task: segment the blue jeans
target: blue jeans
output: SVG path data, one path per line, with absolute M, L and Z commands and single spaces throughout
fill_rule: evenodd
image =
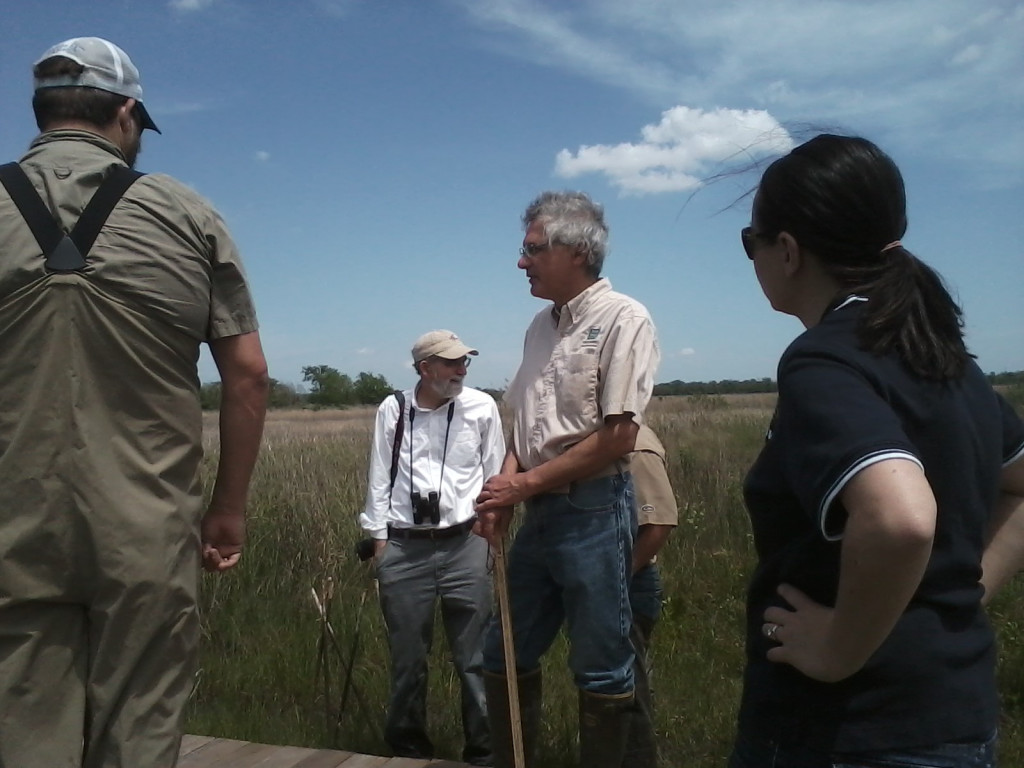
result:
M 656 565 L 648 564 L 634 574 L 630 584 L 630 600 L 633 617 L 631 639 L 636 657 L 634 669 L 635 710 L 632 717 L 626 756 L 622 765 L 631 768 L 654 768 L 658 765 L 656 736 L 653 720 L 653 698 L 651 686 L 651 666 L 649 650 L 652 633 L 661 613 L 662 605 L 662 582 Z
M 632 577 L 630 585 L 630 601 L 633 614 L 641 616 L 649 620 L 653 624 L 657 622 L 660 617 L 662 608 L 663 590 L 661 578 L 656 565 L 649 564 L 636 572 Z
M 869 753 L 824 755 L 799 748 L 785 748 L 764 744 L 757 744 L 739 737 L 727 768 L 996 768 L 995 756 L 997 737 L 994 732 L 989 739 L 980 742 L 960 743 L 946 743 L 931 746 Z
M 570 643 L 569 664 L 577 687 L 588 692 L 611 695 L 633 691 L 633 652 L 629 637 L 632 622 L 628 594 L 632 541 L 631 512 L 627 491 L 631 481 L 628 474 L 599 478 L 572 484 L 569 494 L 542 494 L 526 502 L 526 516 L 509 553 L 508 579 L 512 625 L 518 672 L 525 673 L 537 668 L 565 619 Z M 500 620 L 493 618 L 484 643 L 484 668 L 503 675 L 505 671 Z

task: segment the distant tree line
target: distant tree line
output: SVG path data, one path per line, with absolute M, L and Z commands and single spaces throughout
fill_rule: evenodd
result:
M 314 365 L 302 367 L 303 382 L 308 385 L 308 391 L 301 391 L 295 386 L 270 378 L 269 408 L 294 408 L 298 407 L 341 408 L 354 405 L 377 405 L 394 390 L 384 376 L 363 371 L 354 379 L 328 365 Z M 221 394 L 221 382 L 208 382 L 201 385 L 200 396 L 201 404 L 204 410 L 216 410 L 220 408 Z
M 1001 393 L 1004 397 L 1019 413 L 1024 414 L 1024 371 L 1017 372 L 989 373 L 988 377 L 991 382 Z
M 656 384 L 653 390 L 654 396 L 683 395 L 710 395 L 772 393 L 777 392 L 777 381 L 767 377 L 759 379 L 711 381 L 707 382 L 686 382 L 678 380 L 666 383 Z M 1015 388 L 1024 386 L 1024 370 L 1014 372 L 990 373 L 986 375 L 993 385 L 1003 388 Z
M 377 405 L 394 390 L 383 375 L 362 372 L 354 379 L 329 365 L 316 365 L 302 367 L 303 382 L 308 385 L 308 391 L 300 391 L 297 386 L 270 379 L 269 404 L 271 408 L 322 407 L 327 408 L 341 408 L 354 405 Z M 759 379 L 688 382 L 678 380 L 654 385 L 654 396 L 691 395 L 711 395 L 773 393 L 777 391 L 776 381 L 768 377 Z M 1019 402 L 1024 385 L 1024 371 L 988 373 L 988 380 L 994 385 L 1012 392 L 1011 402 Z M 217 410 L 220 404 L 221 385 L 217 381 L 201 385 L 201 406 L 206 410 Z M 504 390 L 484 388 L 483 390 L 500 402 Z
M 769 378 L 762 379 L 730 380 L 703 382 L 686 382 L 678 380 L 666 383 L 656 384 L 653 389 L 653 396 L 686 395 L 708 395 L 772 393 L 777 391 L 777 385 L 775 381 Z
M 1024 385 L 1024 371 L 1018 371 L 1014 372 L 989 373 L 988 378 L 991 383 L 996 386 L 1003 386 Z

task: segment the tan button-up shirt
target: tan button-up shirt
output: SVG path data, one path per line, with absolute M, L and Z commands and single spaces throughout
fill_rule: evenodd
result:
M 80 520 L 87 519 L 106 548 L 126 555 L 145 550 L 130 537 L 139 528 L 122 524 L 125 518 L 146 521 L 154 536 L 198 548 L 196 524 L 203 503 L 198 471 L 202 453 L 202 424 L 196 363 L 201 342 L 257 330 L 257 320 L 237 250 L 218 214 L 194 192 L 168 176 L 153 173 L 136 181 L 112 211 L 79 272 L 47 273 L 40 247 L 4 188 L 0 187 L 0 428 L 0 511 L 17 516 L 19 536 L 11 538 L 10 527 L 0 526 L 0 583 L 17 594 L 32 595 L 34 585 L 63 579 L 78 548 L 91 546 Z M 72 226 L 112 166 L 126 163 L 116 145 L 88 131 L 62 130 L 39 135 L 20 164 L 64 229 Z
M 559 309 L 545 308 L 536 315 L 525 336 L 523 362 L 504 396 L 514 412 L 513 445 L 521 467 L 526 471 L 550 460 L 599 429 L 607 416 L 629 414 L 639 424 L 653 388 L 653 379 L 660 357 L 654 325 L 646 308 L 634 299 L 613 291 L 608 279 L 601 279 Z

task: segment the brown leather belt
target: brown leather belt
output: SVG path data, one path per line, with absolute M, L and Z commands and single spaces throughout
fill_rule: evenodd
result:
M 416 540 L 425 539 L 435 540 L 451 538 L 468 532 L 476 522 L 476 518 L 472 518 L 464 522 L 452 526 L 441 528 L 399 528 L 388 525 L 388 538 Z

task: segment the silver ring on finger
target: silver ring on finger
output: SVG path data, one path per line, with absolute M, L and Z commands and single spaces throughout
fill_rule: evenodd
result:
M 780 625 L 773 623 L 767 623 L 763 629 L 763 633 L 767 639 L 774 642 L 778 642 L 776 635 L 780 627 Z

